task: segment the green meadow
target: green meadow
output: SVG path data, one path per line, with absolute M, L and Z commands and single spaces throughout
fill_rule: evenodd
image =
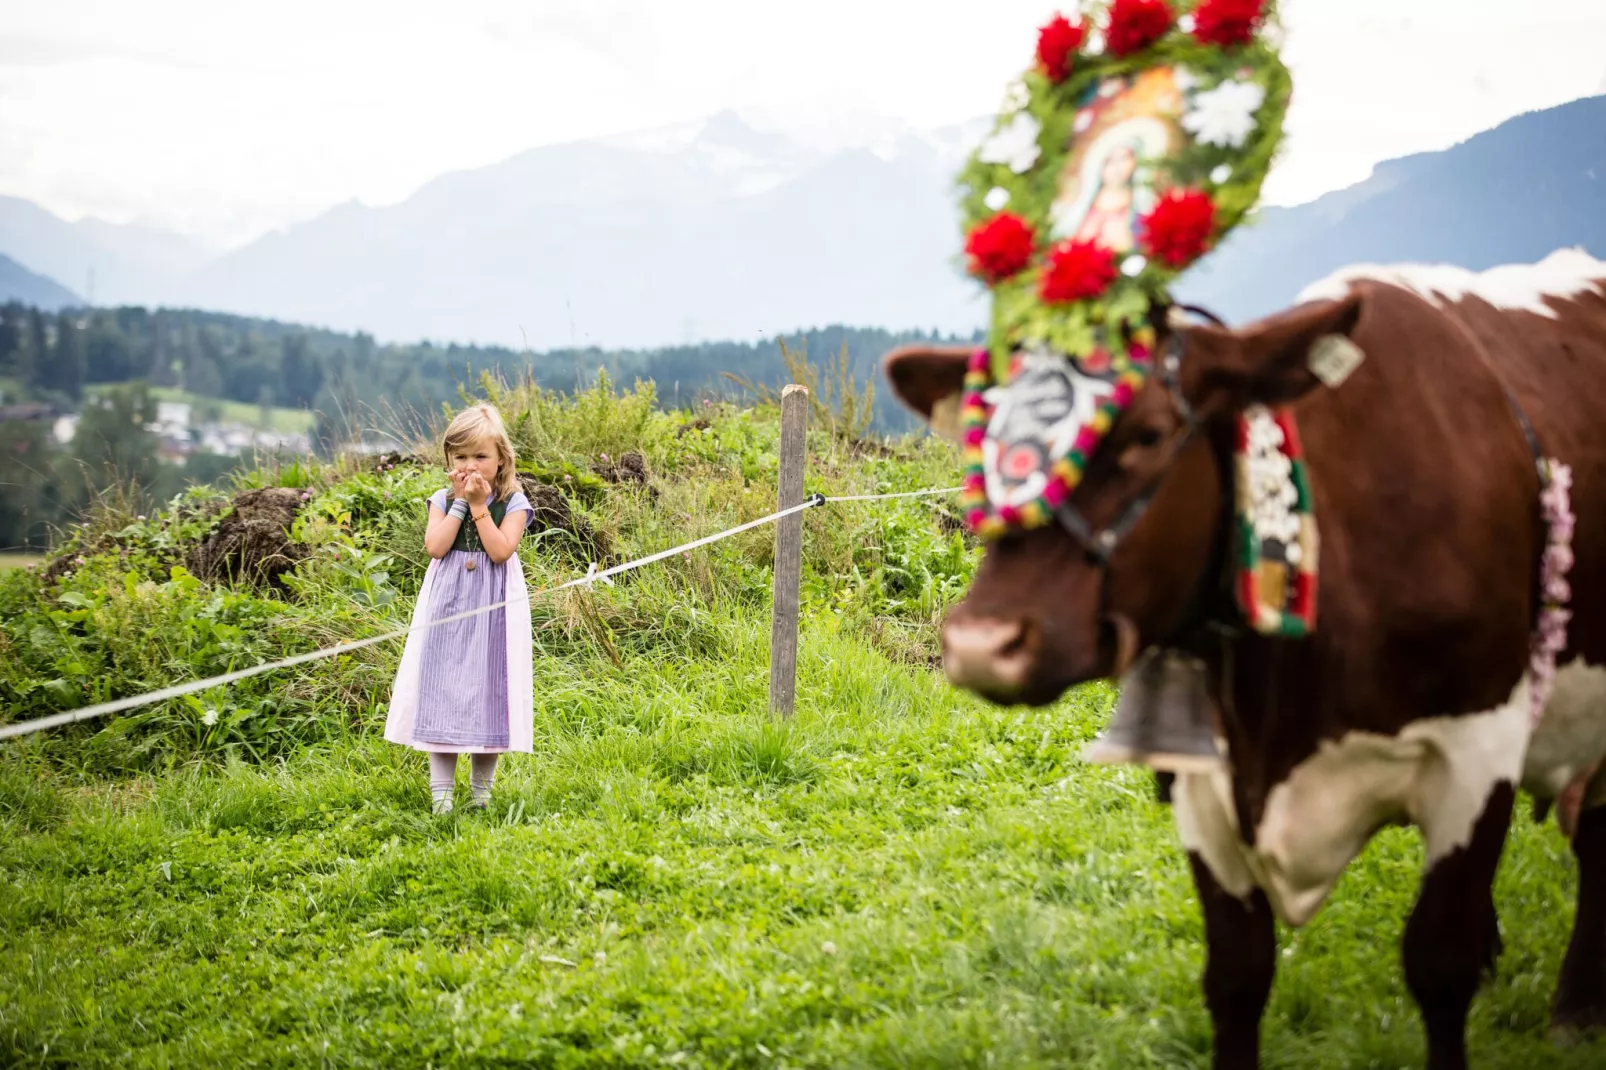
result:
M 999 709 L 949 687 L 933 664 L 941 615 L 964 592 L 979 554 L 941 498 L 831 505 L 806 512 L 797 714 L 783 723 L 767 715 L 771 528 L 764 527 L 594 586 L 534 597 L 535 750 L 504 760 L 489 810 L 468 811 L 465 768 L 454 815 L 430 815 L 425 758 L 380 738 L 399 643 L 381 644 L 103 720 L 0 744 L 0 1060 L 6 1066 L 1135 1067 L 1208 1066 L 1211 1029 L 1198 984 L 1204 953 L 1199 913 L 1171 819 L 1144 771 L 1079 762 L 1116 698 L 1112 687 L 1090 684 L 1047 709 Z M 380 633 L 406 622 L 424 569 L 422 499 L 443 483 L 428 461 L 388 467 L 287 465 L 186 494 L 142 520 L 107 503 L 51 555 L 58 568 L 0 569 L 0 720 L 12 722 Z M 647 385 L 621 392 L 604 383 L 571 397 L 491 384 L 531 478 L 560 490 L 579 522 L 531 533 L 520 554 L 533 588 L 719 531 L 774 509 L 778 420 L 772 405 L 662 412 Z M 1396 950 L 1423 859 L 1415 832 L 1392 829 L 1369 845 L 1312 925 L 1282 932 L 1279 974 L 1264 1030 L 1268 1067 L 1421 1066 L 1423 1039 Z M 1496 890 L 1507 950 L 1474 1006 L 1470 1043 L 1477 1067 L 1606 1066 L 1606 1042 L 1563 1048 L 1546 1037 L 1548 1003 L 1572 917 L 1575 871 L 1555 824 L 1536 826 L 1521 808 Z M 242 489 L 293 486 L 307 495 L 290 534 L 306 555 L 281 589 L 201 581 L 183 563 Z M 870 447 L 816 419 L 806 487 L 830 494 L 913 490 L 955 483 L 955 452 L 928 439 Z M 644 455 L 650 481 L 610 483 L 596 473 L 632 449 Z

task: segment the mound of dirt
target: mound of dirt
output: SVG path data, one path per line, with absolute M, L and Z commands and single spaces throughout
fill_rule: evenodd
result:
M 606 563 L 612 549 L 606 537 L 594 529 L 585 518 L 574 513 L 562 491 L 556 487 L 541 483 L 530 477 L 521 475 L 518 482 L 532 506 L 531 531 L 560 531 L 566 538 L 543 541 L 576 561 Z
M 393 451 L 380 455 L 375 462 L 376 466 L 383 468 L 387 467 L 392 468 L 403 465 L 417 467 L 431 467 L 435 462 L 428 458 L 417 454 L 405 455 L 398 451 Z
M 884 443 L 873 439 L 863 438 L 854 438 L 848 444 L 848 456 L 858 459 L 869 457 L 880 458 L 894 458 L 898 456 L 897 451 L 891 448 Z
M 650 486 L 650 473 L 643 454 L 639 451 L 631 450 L 619 457 L 616 462 L 593 465 L 591 470 L 609 484 L 632 484 L 652 490 Z
M 688 434 L 693 433 L 698 433 L 711 427 L 711 422 L 705 418 L 698 418 L 680 426 L 676 432 L 677 437 L 683 437 Z
M 189 552 L 185 566 L 200 579 L 237 581 L 283 589 L 283 576 L 309 555 L 305 547 L 291 540 L 289 532 L 302 503 L 299 491 L 291 488 L 267 488 L 243 493 L 235 498 L 232 512 L 206 540 Z

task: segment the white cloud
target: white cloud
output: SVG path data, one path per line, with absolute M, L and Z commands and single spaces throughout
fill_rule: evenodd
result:
M 9 5 L 0 24 L 0 192 L 27 197 L 65 215 L 154 222 L 233 242 L 353 199 L 394 202 L 443 171 L 482 166 L 536 145 L 662 125 L 731 107 L 807 120 L 816 137 L 858 137 L 879 115 L 922 126 L 951 124 L 997 109 L 1008 81 L 1030 60 L 1036 28 L 1058 5 L 1040 0 L 992 0 L 984 10 L 972 2 L 828 0 L 778 6 L 742 0 L 463 0 L 449 7 L 421 0 L 285 0 L 242 15 L 240 6 L 184 0 L 53 0 L 51 4 Z M 1595 0 L 1418 0 L 1283 0 L 1288 59 L 1297 77 L 1287 152 L 1266 188 L 1269 201 L 1289 203 L 1362 179 L 1379 159 L 1446 146 L 1515 114 L 1593 93 L 1606 43 L 1606 6 Z

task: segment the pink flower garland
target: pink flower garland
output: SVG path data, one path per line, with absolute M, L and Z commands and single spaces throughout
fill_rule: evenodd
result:
M 1540 497 L 1542 513 L 1547 526 L 1547 541 L 1541 564 L 1540 580 L 1542 605 L 1535 631 L 1530 663 L 1532 723 L 1537 726 L 1553 685 L 1556 659 L 1566 645 L 1568 623 L 1572 614 L 1565 607 L 1570 600 L 1571 590 L 1566 577 L 1575 561 L 1571 545 L 1576 519 L 1570 507 L 1571 472 L 1569 467 L 1553 461 L 1547 461 L 1549 480 Z

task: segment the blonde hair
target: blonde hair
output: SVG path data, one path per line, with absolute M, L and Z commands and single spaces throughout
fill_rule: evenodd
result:
M 495 407 L 482 403 L 468 408 L 457 414 L 450 422 L 443 436 L 442 447 L 446 465 L 450 470 L 452 453 L 456 449 L 484 441 L 494 445 L 498 458 L 499 466 L 492 488 L 497 499 L 505 503 L 519 487 L 515 469 L 515 452 L 500 415 Z

